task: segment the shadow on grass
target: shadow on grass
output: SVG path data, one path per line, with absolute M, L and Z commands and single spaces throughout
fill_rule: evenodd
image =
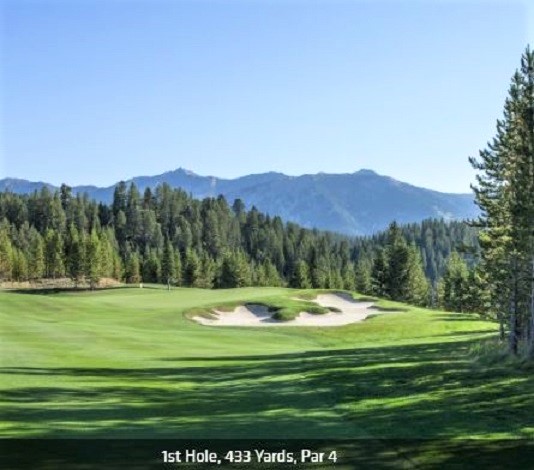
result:
M 104 437 L 271 438 L 406 438 L 497 435 L 522 436 L 528 427 L 532 433 L 534 410 L 534 376 L 523 371 L 502 367 L 487 369 L 474 366 L 466 357 L 471 340 L 446 343 L 323 351 L 266 356 L 162 358 L 162 362 L 175 363 L 170 367 L 119 368 L 13 367 L 0 369 L 7 384 L 16 376 L 26 376 L 37 384 L 45 378 L 47 385 L 16 387 L 0 392 L 1 413 L 5 436 L 21 435 L 47 437 Z
M 137 285 L 131 285 L 127 286 L 118 286 L 100 287 L 92 289 L 89 287 L 64 287 L 42 288 L 33 288 L 11 289 L 7 289 L 3 292 L 8 293 L 34 295 L 44 295 L 46 296 L 55 294 L 68 293 L 99 292 L 111 290 L 119 290 L 137 288 L 138 290 L 139 286 Z
M 409 308 L 405 307 L 383 307 L 374 305 L 368 308 L 370 309 L 385 312 L 406 312 L 410 310 Z

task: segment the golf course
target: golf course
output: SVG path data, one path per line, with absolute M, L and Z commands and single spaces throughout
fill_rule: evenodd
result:
M 143 288 L 125 287 L 96 291 L 44 293 L 37 291 L 0 291 L 1 436 L 24 438 L 241 438 L 275 439 L 305 438 L 400 438 L 510 439 L 534 437 L 534 375 L 530 369 L 503 361 L 479 360 L 486 342 L 497 340 L 497 323 L 481 319 L 478 315 L 434 311 L 381 300 L 376 301 L 377 314 L 352 324 L 330 327 L 268 327 L 210 326 L 197 323 L 192 317 L 251 303 L 290 309 L 317 296 L 318 292 L 279 288 L 249 288 L 208 290 L 178 287 L 169 291 L 156 285 Z

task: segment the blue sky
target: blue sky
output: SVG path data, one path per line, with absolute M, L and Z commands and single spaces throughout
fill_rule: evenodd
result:
M 421 186 L 452 192 L 467 192 L 474 175 L 467 161 L 493 136 L 496 119 L 500 117 L 509 82 L 527 42 L 533 42 L 534 25 L 527 1 L 300 1 L 296 0 L 250 1 L 148 1 L 102 0 L 50 1 L 2 0 L 1 54 L 1 175 L 58 183 L 107 185 L 137 175 L 153 175 L 182 166 L 201 174 L 229 177 L 277 170 L 292 175 L 317 172 L 340 173 L 366 168 Z

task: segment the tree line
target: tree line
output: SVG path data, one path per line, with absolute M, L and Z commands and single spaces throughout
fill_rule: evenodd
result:
M 454 249 L 475 240 L 476 232 L 462 223 L 431 220 L 400 227 L 394 222 L 386 232 L 372 237 L 355 238 L 300 227 L 262 213 L 253 207 L 249 211 L 239 198 L 230 206 L 223 197 L 196 200 L 181 190 L 162 185 L 140 194 L 135 184 L 121 182 L 116 186 L 112 204 L 98 203 L 83 195 L 74 195 L 67 185 L 52 193 L 47 187 L 28 195 L 18 195 L 8 192 L 0 193 L 0 279 L 14 281 L 68 277 L 78 284 L 87 283 L 93 287 L 103 278 L 111 278 L 130 283 L 142 282 L 208 288 L 223 288 L 249 286 L 287 286 L 299 288 L 330 288 L 349 289 L 425 305 L 431 304 L 433 287 L 446 267 L 446 260 Z

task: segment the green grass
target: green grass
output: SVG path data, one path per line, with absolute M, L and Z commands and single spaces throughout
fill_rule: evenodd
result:
M 300 305 L 294 298 L 300 292 L 279 288 L 253 288 L 213 291 L 189 289 L 123 288 L 97 292 L 42 294 L 0 292 L 0 437 L 134 437 L 209 438 L 220 437 L 293 438 L 419 437 L 492 438 L 534 437 L 534 377 L 531 371 L 501 363 L 481 364 L 469 352 L 478 343 L 495 338 L 497 326 L 474 315 L 435 312 L 380 300 L 379 307 L 398 311 L 376 316 L 358 324 L 332 328 L 238 328 L 201 326 L 185 317 L 188 311 L 202 312 L 217 306 L 229 306 L 247 302 L 290 308 Z

